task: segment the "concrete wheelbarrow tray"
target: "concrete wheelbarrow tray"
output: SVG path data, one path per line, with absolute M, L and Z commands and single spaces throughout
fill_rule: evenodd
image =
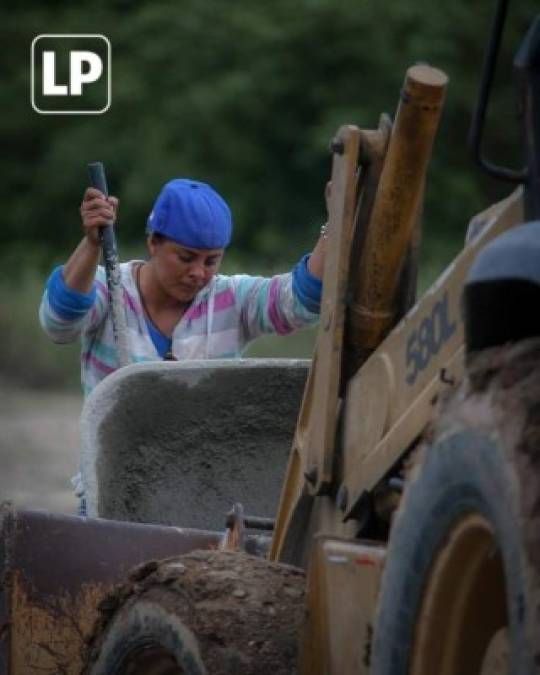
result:
M 123 368 L 104 380 L 86 401 L 81 418 L 82 452 L 82 472 L 89 516 L 119 520 L 223 530 L 227 512 L 236 501 L 242 503 L 246 514 L 271 517 L 275 514 L 309 364 L 307 360 L 274 359 L 203 360 L 201 361 L 141 363 Z

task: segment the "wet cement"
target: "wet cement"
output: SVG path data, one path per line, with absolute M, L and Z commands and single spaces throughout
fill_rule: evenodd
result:
M 226 513 L 236 501 L 242 502 L 247 515 L 274 516 L 276 510 L 308 367 L 308 361 L 255 359 L 233 362 L 204 362 L 197 367 L 177 364 L 143 364 L 127 368 L 106 394 L 91 401 L 92 415 L 93 456 L 96 486 L 94 498 L 98 516 L 108 518 L 213 529 L 224 529 Z

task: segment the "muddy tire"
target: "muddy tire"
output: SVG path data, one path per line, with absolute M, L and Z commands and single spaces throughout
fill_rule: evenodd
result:
M 437 428 L 434 442 L 424 450 L 423 456 L 413 475 L 392 528 L 375 629 L 372 666 L 372 675 L 478 675 L 493 671 L 492 663 L 497 663 L 497 675 L 531 675 L 539 672 L 539 656 L 540 486 L 540 344 L 537 339 L 510 349 L 496 349 L 477 357 L 468 378 L 446 410 Z
M 222 552 L 199 551 L 157 563 L 150 563 L 134 570 L 128 583 L 117 589 L 101 606 L 101 617 L 90 641 L 84 673 L 88 675 L 229 675 L 241 673 L 245 675 L 290 675 L 297 672 L 297 655 L 299 631 L 304 617 L 305 578 L 302 572 L 289 566 L 271 563 L 251 556 Z

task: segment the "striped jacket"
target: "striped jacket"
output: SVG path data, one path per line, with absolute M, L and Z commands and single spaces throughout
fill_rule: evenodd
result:
M 293 271 L 270 278 L 246 275 L 216 275 L 208 285 L 200 291 L 173 331 L 172 340 L 172 353 L 177 360 L 191 359 L 239 357 L 248 343 L 255 338 L 266 333 L 286 334 L 317 321 L 318 315 L 312 303 L 301 301 L 303 288 L 299 289 Z M 74 318 L 66 318 L 69 312 L 64 313 L 50 301 L 48 287 L 44 292 L 39 311 L 40 321 L 45 331 L 56 343 L 69 343 L 81 336 L 81 377 L 85 397 L 105 377 L 118 367 L 113 337 L 112 322 L 104 268 L 99 265 L 92 295 L 93 301 L 88 310 Z M 129 347 L 133 362 L 152 361 L 161 359 L 151 338 L 134 278 L 134 266 L 143 261 L 131 261 L 120 265 Z

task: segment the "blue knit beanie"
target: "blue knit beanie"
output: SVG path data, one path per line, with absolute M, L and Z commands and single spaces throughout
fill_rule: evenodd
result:
M 230 242 L 232 231 L 232 222 L 231 211 L 222 197 L 208 184 L 190 179 L 173 179 L 163 186 L 147 222 L 147 231 L 158 233 L 183 245 L 194 248 L 209 249 L 226 248 Z

